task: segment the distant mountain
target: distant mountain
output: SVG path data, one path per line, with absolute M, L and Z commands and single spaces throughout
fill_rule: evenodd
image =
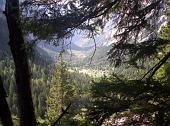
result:
M 39 43 L 38 42 L 37 46 L 47 51 L 48 52 L 47 50 L 51 51 L 55 53 L 56 51 L 56 53 L 61 51 L 62 50 L 62 46 L 55 46 L 49 43 L 50 42 L 43 41 Z M 64 46 L 64 48 L 65 48 L 65 47 Z
M 86 47 L 94 47 L 96 43 L 97 47 L 104 46 L 109 46 L 111 44 L 116 42 L 116 39 L 114 37 L 115 31 L 116 33 L 116 28 L 114 28 L 115 24 L 112 22 L 108 22 L 104 28 L 105 29 L 97 31 L 100 33 L 98 35 L 94 36 L 94 40 L 93 38 L 88 38 L 85 32 L 81 32 L 75 33 L 73 37 L 72 38 L 72 42 L 77 45 L 83 48 Z
M 52 57 L 45 51 L 39 47 L 37 45 L 35 48 L 34 46 L 33 52 L 34 50 L 33 55 L 33 60 L 35 64 L 40 65 L 44 64 L 53 63 L 54 61 Z
M 89 51 L 93 48 L 95 47 L 93 46 L 82 47 L 78 46 L 72 42 L 70 47 L 71 47 L 72 50 L 83 51 Z
M 77 58 L 76 60 L 76 57 L 74 61 L 73 59 L 71 63 L 73 65 L 71 66 L 82 67 L 87 67 L 87 68 L 91 67 L 95 69 L 96 68 L 103 68 L 109 65 L 108 56 L 107 54 L 110 49 L 111 49 L 112 45 L 108 45 L 110 46 L 105 46 L 97 47 L 96 50 L 94 49 L 90 51 L 88 51 L 86 52 L 84 58 L 83 55 L 81 57 L 83 58 Z
M 75 35 L 70 45 L 68 43 L 71 41 L 66 40 L 64 46 L 60 44 L 59 46 L 55 46 L 45 41 L 40 42 L 34 49 L 35 58 L 38 59 L 47 61 L 48 59 L 51 63 L 51 61 L 55 60 L 56 57 L 61 51 L 63 49 L 65 50 L 64 55 L 67 59 L 70 59 L 71 54 L 72 56 L 73 62 L 75 63 L 78 61 L 80 61 L 81 63 L 82 59 L 84 63 L 89 63 L 94 50 L 94 40 L 92 39 L 85 38 L 80 35 Z M 11 56 L 10 49 L 8 45 L 9 38 L 7 37 L 9 36 L 7 27 L 6 20 L 5 16 L 1 13 L 0 14 L 0 24 L 1 28 L 0 33 L 0 58 L 6 56 Z M 108 42 L 107 38 L 106 33 L 101 34 L 103 35 L 97 36 L 96 36 L 95 40 L 97 44 L 97 50 L 93 58 L 93 63 L 101 62 L 102 58 L 104 60 L 108 59 L 106 54 L 110 47 L 106 44 Z
M 1 25 L 0 34 L 0 57 L 9 56 L 10 54 L 10 49 L 8 45 L 9 40 L 8 37 L 9 35 L 6 21 L 5 17 L 0 11 L 0 27 Z
M 9 40 L 9 36 L 8 29 L 5 16 L 1 13 L 0 14 L 0 27 L 1 25 L 0 34 L 0 59 L 3 59 L 7 57 L 11 57 L 11 55 L 10 48 L 8 44 Z M 37 59 L 34 61 L 45 62 L 52 62 L 52 59 L 47 52 L 42 49 L 38 47 L 34 47 L 33 49 L 34 59 Z
M 60 45 L 56 46 L 53 45 L 48 42 L 44 41 L 43 41 L 39 43 L 38 42 L 38 47 L 39 47 L 48 53 L 51 57 L 55 58 L 55 56 L 59 53 L 64 50 L 64 53 L 62 54 L 66 55 L 70 55 L 71 52 L 75 52 L 84 53 L 89 51 L 93 49 L 94 48 L 93 46 L 85 47 L 84 48 L 77 45 L 72 42 L 71 43 L 65 42 L 65 44 L 60 43 Z
M 95 52 L 94 50 L 90 52 L 86 58 L 83 60 L 87 62 L 87 63 L 90 62 L 94 65 L 101 65 L 107 62 L 107 65 L 108 63 L 107 59 L 108 61 L 108 55 L 107 55 L 109 50 L 110 50 L 112 46 L 110 45 L 108 46 L 102 46 L 97 48 Z

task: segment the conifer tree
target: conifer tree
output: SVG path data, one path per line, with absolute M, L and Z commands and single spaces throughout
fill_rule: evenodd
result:
M 62 113 L 62 110 L 66 108 L 72 100 L 74 95 L 73 86 L 72 88 L 71 79 L 69 77 L 69 73 L 65 63 L 66 62 L 62 61 L 56 65 L 56 69 L 53 80 L 52 80 L 53 82 L 51 86 L 47 100 L 47 112 L 46 114 L 48 118 L 51 123 L 56 120 L 58 116 Z

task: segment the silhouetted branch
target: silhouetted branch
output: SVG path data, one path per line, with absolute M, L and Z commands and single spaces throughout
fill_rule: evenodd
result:
M 150 73 L 149 79 L 153 76 L 162 65 L 166 63 L 166 62 L 170 57 L 170 52 L 168 52 L 164 57 L 155 68 L 151 74 Z
M 170 57 L 170 52 L 168 52 L 161 60 L 148 71 L 141 79 L 142 80 L 150 73 L 149 77 L 148 78 L 149 80 L 152 76 L 153 78 L 153 76 L 156 72 L 162 65 L 166 63 L 166 62 Z
M 67 114 L 68 109 L 71 107 L 71 102 L 64 111 L 63 109 L 63 111 L 58 118 L 53 124 L 52 126 L 55 126 L 61 119 L 65 114 Z

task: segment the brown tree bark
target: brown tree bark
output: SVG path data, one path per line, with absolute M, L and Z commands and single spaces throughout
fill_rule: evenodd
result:
M 36 121 L 35 117 L 33 104 L 31 90 L 31 78 L 30 69 L 28 61 L 28 58 L 26 50 L 24 46 L 25 44 L 22 31 L 20 26 L 21 24 L 20 19 L 19 4 L 19 0 L 6 0 L 6 6 L 5 15 L 6 15 L 9 32 L 9 40 L 10 38 L 9 45 L 11 50 L 15 65 L 15 70 L 16 82 L 19 108 L 20 118 L 20 126 L 34 126 L 36 125 Z
M 1 76 L 0 77 L 0 118 L 3 125 L 4 126 L 13 126 L 13 124 L 10 110 L 8 105 L 6 99 L 7 96 L 3 86 L 3 82 Z

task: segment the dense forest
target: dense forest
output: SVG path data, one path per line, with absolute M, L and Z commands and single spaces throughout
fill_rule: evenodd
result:
M 170 126 L 170 0 L 0 0 L 0 126 L 100 126 Z

